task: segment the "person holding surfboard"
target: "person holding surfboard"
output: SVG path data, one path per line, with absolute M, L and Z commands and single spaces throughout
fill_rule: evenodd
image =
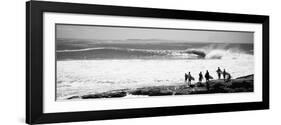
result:
M 224 68 L 222 75 L 223 73 L 223 78 L 225 82 L 226 75 L 226 72 Z
M 210 75 L 208 71 L 208 69 L 205 74 L 206 84 L 207 90 L 209 90 L 209 83 Z
M 218 75 L 218 79 L 222 78 L 221 77 L 221 74 L 222 72 L 219 66 L 218 69 L 216 71 Z
M 202 83 L 203 77 L 202 72 L 200 72 L 199 75 L 199 82 Z
M 208 69 L 205 74 L 206 83 L 207 82 L 208 82 L 210 78 L 210 73 L 209 75 Z
M 187 82 L 188 76 L 185 72 L 185 82 Z
M 194 80 L 194 77 L 191 76 L 190 71 L 188 74 L 188 86 L 192 85 L 191 84 L 191 80 Z

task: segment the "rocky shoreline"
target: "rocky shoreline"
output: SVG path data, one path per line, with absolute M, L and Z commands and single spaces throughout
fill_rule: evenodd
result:
M 105 98 L 117 98 L 126 97 L 127 95 L 146 96 L 160 96 L 175 95 L 179 95 L 200 94 L 221 93 L 226 93 L 247 92 L 253 92 L 254 90 L 253 81 L 254 83 L 254 74 L 250 75 L 239 77 L 235 79 L 231 79 L 230 81 L 225 81 L 221 79 L 214 80 L 210 80 L 210 81 L 206 83 L 207 82 L 200 83 L 198 82 L 189 86 L 185 85 L 157 86 L 146 87 L 133 89 L 128 89 L 116 90 L 100 93 L 86 95 L 69 97 L 67 98 L 68 100 L 75 99 L 84 99 Z

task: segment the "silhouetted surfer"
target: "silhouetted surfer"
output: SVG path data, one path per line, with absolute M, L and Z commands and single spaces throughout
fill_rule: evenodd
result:
M 208 69 L 205 74 L 206 84 L 207 90 L 209 90 L 209 83 L 210 75 L 208 71 Z
M 222 78 L 221 77 L 221 74 L 222 72 L 219 66 L 217 70 L 218 71 L 216 71 L 218 75 L 218 79 Z
M 189 87 L 191 84 L 191 80 L 194 80 L 194 77 L 191 76 L 190 71 L 188 74 L 188 83 Z
M 223 73 L 223 78 L 225 82 L 226 75 L 226 72 L 224 68 L 222 75 Z
M 185 82 L 187 82 L 188 76 L 185 72 Z
M 199 82 L 201 83 L 203 79 L 203 76 L 201 71 L 199 74 Z
M 207 82 L 208 82 L 210 78 L 210 73 L 209 75 L 208 69 L 205 74 L 206 83 Z
M 231 76 L 230 73 L 226 72 L 224 68 L 223 74 L 222 72 L 224 80 L 225 81 L 227 82 L 231 80 Z

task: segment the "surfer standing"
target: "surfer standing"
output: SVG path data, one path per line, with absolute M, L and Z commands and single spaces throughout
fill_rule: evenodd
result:
M 199 82 L 201 83 L 203 79 L 203 76 L 201 71 L 199 74 Z
M 209 75 L 208 69 L 205 74 L 206 83 L 207 82 L 208 82 L 210 78 L 210 73 Z
M 210 75 L 208 71 L 208 69 L 205 74 L 206 84 L 207 90 L 209 90 L 209 83 Z
M 231 77 L 230 73 L 226 72 L 224 68 L 223 74 L 222 72 L 224 80 L 224 81 L 228 82 L 231 81 Z
M 185 73 L 185 82 L 187 82 L 188 75 Z
M 226 72 L 224 68 L 222 75 L 223 73 L 223 78 L 225 82 L 226 75 Z
M 217 70 L 218 71 L 216 71 L 218 75 L 218 79 L 222 78 L 221 77 L 221 74 L 222 72 L 219 66 Z
M 191 75 L 189 71 L 188 76 L 188 83 L 189 87 L 191 84 L 191 80 L 195 80 L 194 79 Z

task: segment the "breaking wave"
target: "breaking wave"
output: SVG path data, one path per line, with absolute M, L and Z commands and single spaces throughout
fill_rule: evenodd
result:
M 167 59 L 165 58 L 182 59 L 230 59 L 247 58 L 252 56 L 254 56 L 250 54 L 236 48 L 228 48 L 226 49 L 222 47 L 223 48 L 221 48 L 209 46 L 208 47 L 200 48 L 193 48 L 182 50 L 164 50 L 134 49 L 130 48 L 108 47 L 102 47 L 90 48 L 71 50 L 57 50 L 57 55 L 59 58 L 57 59 L 107 59 L 111 58 L 113 59 L 117 58 L 124 59 L 155 59 L 160 58 Z

